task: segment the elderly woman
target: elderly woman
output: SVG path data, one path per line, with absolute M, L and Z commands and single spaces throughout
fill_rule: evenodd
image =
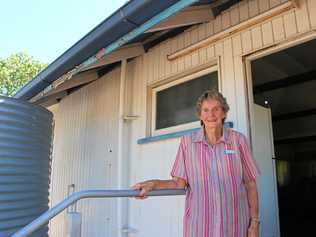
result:
M 259 237 L 258 195 L 256 185 L 256 181 L 259 171 L 250 151 L 248 143 L 244 135 L 236 131 L 229 129 L 223 127 L 229 107 L 225 99 L 222 94 L 216 91 L 207 91 L 199 97 L 196 108 L 202 125 L 201 129 L 183 137 L 182 137 L 173 167 L 171 173 L 172 179 L 168 180 L 150 180 L 136 184 L 134 188 L 140 190 L 139 198 L 145 198 L 147 193 L 155 189 L 163 189 L 186 188 L 186 196 L 184 220 L 184 237 Z

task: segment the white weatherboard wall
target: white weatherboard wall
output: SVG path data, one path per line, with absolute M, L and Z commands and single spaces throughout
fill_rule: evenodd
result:
M 298 0 L 299 7 L 257 22 L 218 39 L 216 37 L 226 30 L 249 22 L 262 14 L 268 13 L 289 1 L 281 0 L 250 0 L 243 1 L 224 12 L 211 22 L 194 27 L 171 39 L 167 40 L 152 48 L 148 52 L 128 63 L 128 71 L 126 81 L 126 102 L 124 111 L 125 115 L 140 116 L 136 119 L 125 122 L 123 133 L 124 141 L 122 155 L 128 158 L 130 185 L 142 180 L 156 178 L 167 179 L 178 147 L 178 138 L 138 145 L 137 140 L 150 135 L 148 127 L 150 119 L 147 115 L 147 106 L 150 101 L 148 90 L 169 81 L 202 69 L 218 62 L 220 81 L 220 89 L 228 99 L 231 109 L 228 120 L 234 122 L 234 128 L 249 135 L 249 123 L 248 118 L 246 76 L 243 60 L 247 56 L 262 50 L 273 48 L 312 34 L 316 26 L 316 0 Z M 76 183 L 76 189 L 117 187 L 116 153 L 118 124 L 119 91 L 120 71 L 116 70 L 62 100 L 56 113 L 56 120 L 51 199 L 53 204 L 61 200 L 67 195 L 67 184 Z M 128 208 L 129 224 L 126 228 L 134 231 L 127 236 L 136 237 L 160 236 L 173 237 L 182 235 L 182 219 L 184 203 L 184 197 L 156 197 L 141 201 L 130 199 Z M 119 231 L 114 220 L 116 201 L 93 201 L 82 201 L 77 208 L 83 212 L 83 236 L 102 236 L 111 237 Z M 201 40 L 213 38 L 210 42 L 173 60 L 168 60 L 167 56 L 191 46 L 197 45 Z M 52 223 L 51 236 L 63 236 L 65 215 L 61 214 Z M 114 152 L 108 153 L 109 146 Z

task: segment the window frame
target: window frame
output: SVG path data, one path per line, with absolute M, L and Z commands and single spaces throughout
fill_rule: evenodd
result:
M 187 123 L 177 125 L 165 128 L 160 129 L 156 129 L 156 116 L 157 110 L 156 112 L 157 94 L 158 92 L 169 88 L 198 78 L 207 74 L 214 73 L 212 72 L 217 72 L 218 88 L 219 92 L 220 90 L 220 75 L 217 64 L 215 65 L 210 67 L 194 73 L 180 78 L 165 84 L 152 88 L 151 99 L 152 97 L 151 109 L 152 107 L 151 114 L 151 135 L 154 136 L 167 134 L 176 132 L 200 127 L 200 121 L 195 121 Z

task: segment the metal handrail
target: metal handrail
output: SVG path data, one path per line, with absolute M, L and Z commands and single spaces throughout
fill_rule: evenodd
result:
M 48 210 L 41 215 L 23 228 L 12 235 L 12 237 L 24 237 L 29 235 L 38 229 L 45 224 L 51 219 L 58 214 L 77 201 L 82 199 L 91 198 L 102 198 L 125 197 L 136 197 L 140 194 L 138 190 L 125 189 L 127 190 L 88 190 L 76 192 L 74 193 L 52 208 Z M 182 195 L 186 194 L 184 189 L 161 189 L 159 190 L 154 190 L 148 193 L 147 196 L 165 196 Z

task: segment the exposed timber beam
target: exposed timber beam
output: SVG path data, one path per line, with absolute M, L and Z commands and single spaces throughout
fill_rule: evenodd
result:
M 286 144 L 301 143 L 305 142 L 316 141 L 316 135 L 312 135 L 308 136 L 303 136 L 299 137 L 285 138 L 275 139 L 274 142 L 274 144 L 278 145 L 282 144 Z
M 300 7 L 299 0 L 290 0 L 296 8 L 299 8 Z
M 212 12 L 215 17 L 217 16 L 223 11 L 227 9 L 233 5 L 241 1 L 242 0 L 218 0 L 214 2 L 215 3 L 210 4 L 212 8 Z
M 180 34 L 185 31 L 185 29 L 191 26 L 186 26 L 182 27 L 179 27 L 174 29 L 161 31 L 156 33 L 151 37 L 143 42 L 143 45 L 146 52 L 152 47 L 153 47 L 161 42 L 165 41 L 166 39 L 174 37 L 179 34 Z
M 86 71 L 88 72 L 83 72 L 72 77 L 71 79 L 63 81 L 55 81 L 51 89 L 45 93 L 43 92 L 39 94 L 32 99 L 32 102 L 36 104 L 46 105 L 52 103 L 52 104 L 56 103 L 62 98 L 68 95 L 70 90 L 71 90 L 87 84 L 93 81 L 98 79 L 98 75 L 96 71 Z
M 277 115 L 272 117 L 272 119 L 273 121 L 277 121 L 293 119 L 301 117 L 305 117 L 309 116 L 314 115 L 316 114 L 316 108 L 312 108 L 314 109 L 305 110 L 289 113 Z
M 213 20 L 214 18 L 210 5 L 203 5 L 199 6 L 193 6 L 179 12 L 173 16 L 169 17 L 169 18 L 153 27 L 146 31 L 147 32 L 154 32 L 169 29 L 196 24 L 207 22 Z
M 103 66 L 124 60 L 136 57 L 141 55 L 145 53 L 144 46 L 143 48 L 142 44 L 136 43 L 138 44 L 131 44 L 120 48 L 116 50 L 109 54 L 102 57 L 103 53 L 103 49 L 95 56 L 98 57 L 98 54 L 101 55 L 98 61 L 94 64 L 88 67 L 84 68 L 84 71 Z
M 253 91 L 255 95 L 256 94 L 263 92 L 292 86 L 298 84 L 305 83 L 303 82 L 311 81 L 316 79 L 316 71 L 314 70 L 310 71 L 308 71 L 308 72 L 296 75 L 287 77 L 282 79 L 266 83 L 256 86 L 255 85 Z
M 58 103 L 61 99 L 68 95 L 68 92 L 66 91 L 63 91 L 59 92 L 52 94 L 48 96 L 43 97 L 32 103 L 36 104 L 41 105 L 45 107 L 48 107 Z
M 78 74 L 72 78 L 61 83 L 55 86 L 55 89 L 48 93 L 47 95 L 51 95 L 51 94 L 70 89 L 81 85 L 89 83 L 97 79 L 98 79 L 98 77 L 97 72 L 93 71 L 87 71 L 89 72 L 85 72 Z

